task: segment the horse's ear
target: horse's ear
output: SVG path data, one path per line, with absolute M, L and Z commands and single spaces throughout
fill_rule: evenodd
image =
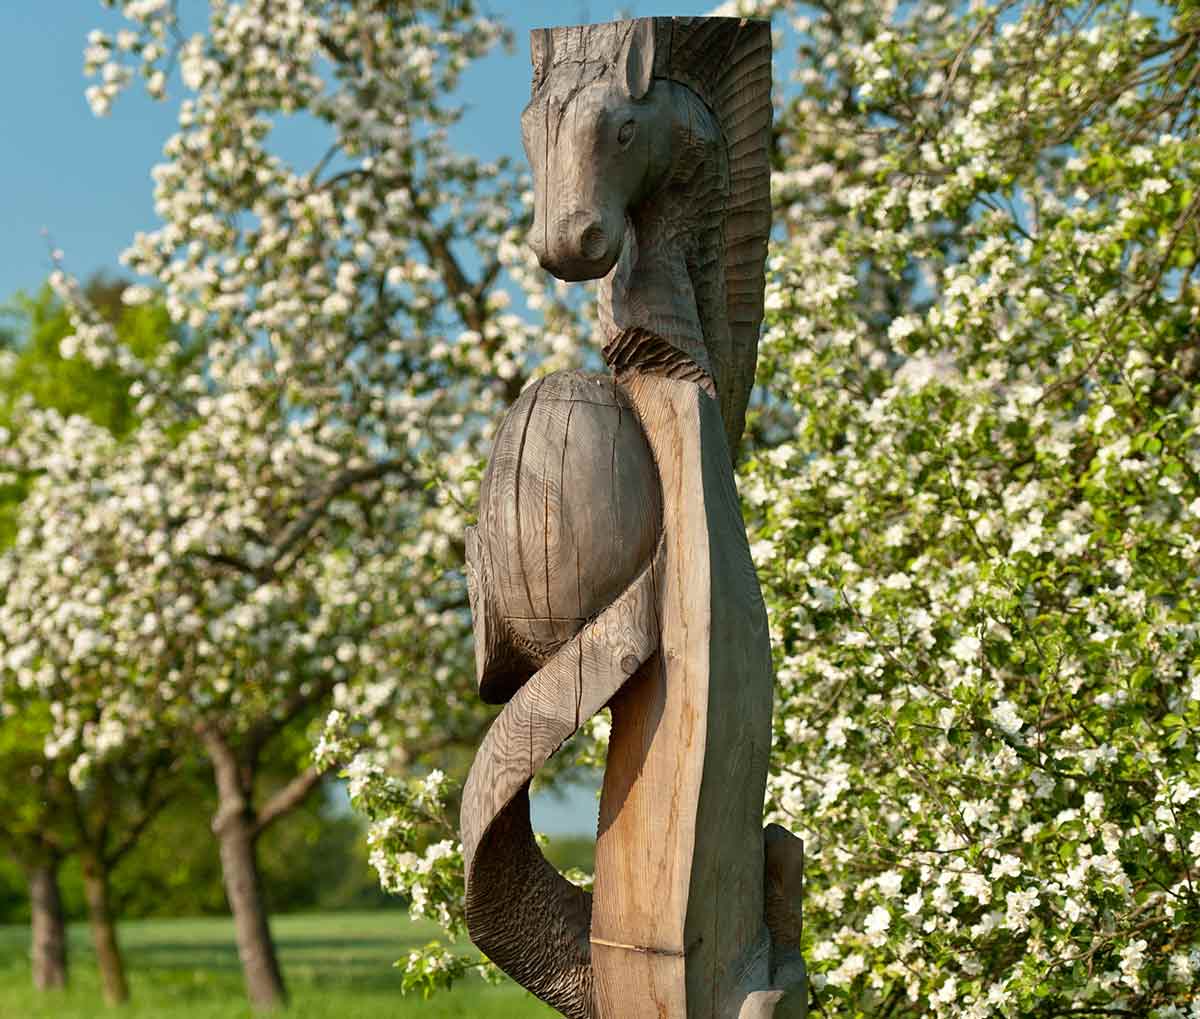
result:
M 649 90 L 652 82 L 655 53 L 654 22 L 652 18 L 642 18 L 634 21 L 625 43 L 618 66 L 618 74 L 623 73 L 626 90 L 632 99 L 641 100 Z
M 533 68 L 532 85 L 534 93 L 539 88 L 549 72 L 553 59 L 553 45 L 551 29 L 536 29 L 531 32 L 531 60 Z

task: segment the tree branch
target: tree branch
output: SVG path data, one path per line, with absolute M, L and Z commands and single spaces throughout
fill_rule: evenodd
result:
M 262 748 L 271 737 L 287 725 L 306 709 L 325 697 L 334 685 L 334 680 L 330 678 L 323 682 L 312 684 L 306 692 L 297 691 L 284 701 L 278 711 L 264 716 L 249 726 L 242 742 L 243 758 L 253 767 Z
M 319 769 L 313 766 L 296 776 L 273 795 L 267 801 L 257 813 L 253 829 L 255 837 L 259 836 L 275 821 L 300 805 L 329 773 L 332 769 Z
M 196 558 L 217 565 L 223 565 L 260 580 L 264 579 L 263 570 L 256 569 L 243 559 L 234 555 L 222 552 L 218 553 L 196 552 L 192 554 Z
M 302 514 L 284 529 L 276 544 L 275 553 L 265 568 L 271 573 L 285 572 L 295 560 L 285 563 L 289 553 L 299 545 L 335 499 L 357 485 L 382 478 L 388 474 L 402 470 L 407 466 L 407 462 L 396 460 L 379 461 L 366 467 L 346 468 Z
M 171 799 L 171 792 L 148 798 L 147 804 L 139 817 L 130 827 L 123 838 L 106 856 L 106 862 L 110 868 L 114 868 L 134 847 L 146 829 L 161 812 Z
M 480 287 L 471 283 L 453 252 L 443 232 L 435 230 L 430 223 L 429 229 L 418 231 L 418 239 L 430 259 L 441 271 L 442 281 L 451 297 L 462 305 L 461 312 L 467 325 L 473 330 L 482 334 L 484 318 L 480 305 L 482 295 Z

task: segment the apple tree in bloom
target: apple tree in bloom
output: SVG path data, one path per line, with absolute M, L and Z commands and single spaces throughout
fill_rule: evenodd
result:
M 0 720 L 0 764 L 8 778 L 0 804 L 0 850 L 18 862 L 29 880 L 33 980 L 41 988 L 63 986 L 67 979 L 66 928 L 57 876 L 66 857 L 78 858 L 97 963 L 106 1000 L 116 1004 L 129 996 L 116 930 L 111 878 L 177 788 L 188 759 L 158 726 L 136 731 L 103 724 L 105 694 L 86 669 L 54 669 L 29 636 L 28 606 L 38 600 L 30 588 L 59 583 L 61 612 L 83 611 L 74 579 L 74 534 L 40 497 L 49 488 L 71 493 L 70 498 L 89 498 L 95 479 L 77 472 L 77 459 L 53 455 L 53 446 L 76 444 L 108 450 L 137 425 L 129 379 L 112 366 L 100 368 L 62 356 L 59 343 L 73 330 L 69 312 L 47 286 L 35 297 L 18 296 L 11 307 L 16 336 L 0 359 L 0 450 L 40 439 L 49 441 L 33 470 L 0 470 Z M 123 283 L 97 278 L 84 291 L 130 351 L 147 354 L 159 348 L 172 333 L 162 304 L 122 307 Z M 52 629 L 63 617 L 43 621 Z
M 143 355 L 122 343 L 66 272 L 54 279 L 76 322 L 61 351 L 97 366 L 114 366 L 133 381 L 139 424 L 122 442 L 105 442 L 78 423 L 31 418 L 5 453 L 9 468 L 36 475 L 10 561 L 16 579 L 6 606 L 3 639 L 21 684 L 86 689 L 99 714 L 87 729 L 72 693 L 56 700 L 56 742 L 88 751 L 89 732 L 133 733 L 159 726 L 196 742 L 212 769 L 220 803 L 213 821 L 249 996 L 260 1007 L 278 1004 L 285 994 L 265 911 L 255 849 L 260 833 L 311 794 L 336 761 L 297 759 L 291 780 L 269 785 L 261 765 L 268 752 L 335 709 L 353 722 L 353 737 L 391 764 L 418 770 L 457 746 L 477 743 L 483 719 L 475 697 L 462 554 L 463 507 L 473 502 L 478 467 L 496 420 L 532 374 L 566 364 L 575 346 L 575 311 L 537 274 L 522 244 L 526 185 L 509 167 L 456 153 L 446 138 L 459 113 L 452 96 L 463 68 L 503 39 L 503 31 L 468 2 L 385 4 L 336 0 L 212 1 L 204 24 L 188 25 L 166 0 L 125 0 L 123 31 L 90 36 L 84 62 L 96 79 L 87 96 L 100 115 L 139 77 L 153 96 L 180 95 L 179 128 L 153 172 L 159 228 L 135 238 L 123 262 L 153 283 L 125 291 L 134 305 L 160 292 L 174 324 L 203 340 L 203 358 L 177 373 L 178 344 Z M 287 117 L 301 118 L 325 145 L 307 161 L 283 158 L 273 131 Z M 523 294 L 530 310 L 509 307 L 513 290 Z
M 1088 1014 L 1176 1019 L 1200 1014 L 1200 628 L 1200 359 L 1200 11 L 1195 4 L 1034 3 L 774 5 L 799 39 L 796 79 L 782 95 L 777 193 L 783 235 L 774 250 L 759 378 L 765 395 L 741 485 L 772 622 L 779 691 L 768 815 L 802 833 L 809 855 L 805 950 L 819 1007 L 827 1016 L 1046 1017 Z

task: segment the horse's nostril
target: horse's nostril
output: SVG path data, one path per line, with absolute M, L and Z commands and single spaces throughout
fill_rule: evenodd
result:
M 594 222 L 584 230 L 580 239 L 580 250 L 583 257 L 589 260 L 598 260 L 606 254 L 607 248 L 607 239 L 601 226 Z
M 573 281 L 598 278 L 609 272 L 616 259 L 622 237 L 605 224 L 610 221 L 603 214 L 587 209 L 575 209 L 551 217 L 548 221 L 550 228 L 545 235 L 542 251 L 535 242 L 535 250 L 543 267 L 561 279 Z M 617 253 L 612 249 L 616 243 Z

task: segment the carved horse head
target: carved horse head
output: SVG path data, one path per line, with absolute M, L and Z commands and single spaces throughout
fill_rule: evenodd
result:
M 529 239 L 541 265 L 560 279 L 571 281 L 599 278 L 609 274 L 623 251 L 627 210 L 654 189 L 670 166 L 671 153 L 667 89 L 653 87 L 654 35 L 650 21 L 633 22 L 615 65 L 578 63 L 566 65 L 570 71 L 546 76 L 522 116 L 523 141 L 535 180 L 535 218 Z M 550 32 L 534 33 L 535 63 L 547 67 L 553 59 Z
M 542 266 L 562 280 L 601 279 L 599 313 L 606 358 L 619 378 L 627 365 L 655 363 L 660 374 L 696 381 L 719 399 L 731 450 L 736 450 L 753 375 L 762 310 L 763 268 L 769 225 L 770 25 L 733 18 L 645 18 L 623 23 L 539 30 L 532 33 L 533 97 L 522 115 L 522 137 L 534 177 L 535 209 L 529 241 Z

